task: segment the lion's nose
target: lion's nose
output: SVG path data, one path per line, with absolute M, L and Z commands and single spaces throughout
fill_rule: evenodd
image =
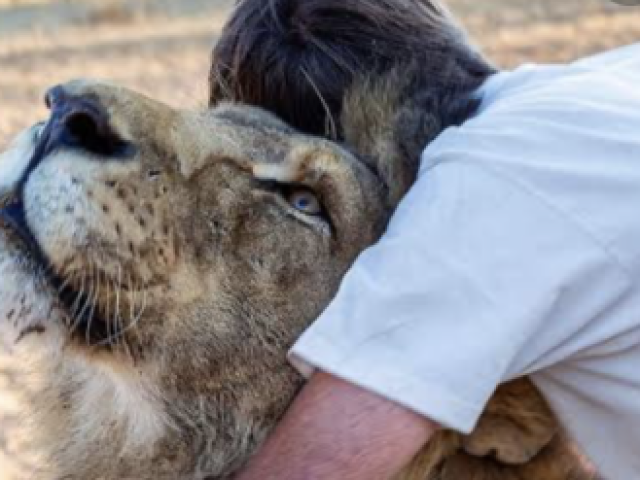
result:
M 112 156 L 120 152 L 123 142 L 115 133 L 110 125 L 109 114 L 94 95 L 71 95 L 65 91 L 64 86 L 57 86 L 52 88 L 46 93 L 45 100 L 47 106 L 51 111 L 51 118 L 48 125 L 49 133 L 48 148 L 67 147 L 75 147 L 104 156 Z

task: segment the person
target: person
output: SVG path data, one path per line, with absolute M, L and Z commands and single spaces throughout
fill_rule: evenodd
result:
M 640 338 L 640 167 L 640 45 L 634 45 L 562 66 L 527 65 L 513 71 L 497 72 L 468 42 L 448 13 L 432 0 L 241 0 L 214 53 L 211 80 L 211 104 L 229 98 L 269 108 L 303 131 L 340 138 L 339 118 L 345 91 L 364 74 L 376 75 L 409 61 L 423 65 L 428 74 L 420 77 L 422 90 L 441 100 L 434 102 L 435 138 L 426 138 L 417 180 L 395 214 L 382 240 L 361 256 L 346 277 L 334 301 L 291 350 L 291 360 L 310 380 L 273 435 L 239 479 L 386 479 L 396 474 L 441 426 L 470 433 L 493 391 L 501 383 L 527 374 L 541 390 L 566 429 L 607 479 L 640 478 Z M 448 113 L 462 102 L 466 120 L 460 127 L 447 121 Z

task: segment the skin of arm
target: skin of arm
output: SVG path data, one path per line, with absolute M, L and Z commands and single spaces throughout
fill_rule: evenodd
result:
M 319 372 L 314 375 L 296 399 L 275 431 L 245 470 L 237 476 L 236 480 L 389 480 L 406 465 L 429 440 L 439 427 L 428 419 L 372 393 L 325 373 Z

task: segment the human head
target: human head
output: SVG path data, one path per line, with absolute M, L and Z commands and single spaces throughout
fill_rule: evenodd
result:
M 444 8 L 434 0 L 239 0 L 214 50 L 210 79 L 210 101 L 212 105 L 224 100 L 238 101 L 266 108 L 297 128 L 308 133 L 340 137 L 339 120 L 345 96 L 357 78 L 371 78 L 403 65 L 420 65 L 420 89 L 428 89 L 433 97 L 452 98 L 472 92 L 492 72 L 492 68 L 467 41 L 464 33 Z

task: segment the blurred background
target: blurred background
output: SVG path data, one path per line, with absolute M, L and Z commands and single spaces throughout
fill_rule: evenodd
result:
M 46 87 L 73 77 L 86 76 L 111 79 L 173 104 L 204 105 L 206 100 L 206 83 L 210 49 L 220 28 L 233 5 L 233 0 L 0 0 L 0 149 L 20 129 L 44 115 L 41 98 Z M 449 5 L 459 16 L 477 41 L 499 66 L 510 67 L 526 62 L 550 62 L 565 61 L 618 45 L 640 40 L 640 8 L 619 7 L 609 0 L 449 0 Z
M 0 0 L 0 149 L 17 131 L 46 116 L 41 93 L 49 86 L 79 76 L 109 79 L 174 105 L 205 106 L 207 97 L 207 75 L 211 47 L 233 4 L 231 0 Z M 507 68 L 528 62 L 562 62 L 617 46 L 640 41 L 640 8 L 620 7 L 607 0 L 448 0 L 448 4 L 459 17 L 477 43 L 499 66 Z M 20 375 L 0 349 L 0 480 L 24 480 L 31 477 L 33 460 L 20 434 L 19 400 L 15 395 L 23 386 Z

